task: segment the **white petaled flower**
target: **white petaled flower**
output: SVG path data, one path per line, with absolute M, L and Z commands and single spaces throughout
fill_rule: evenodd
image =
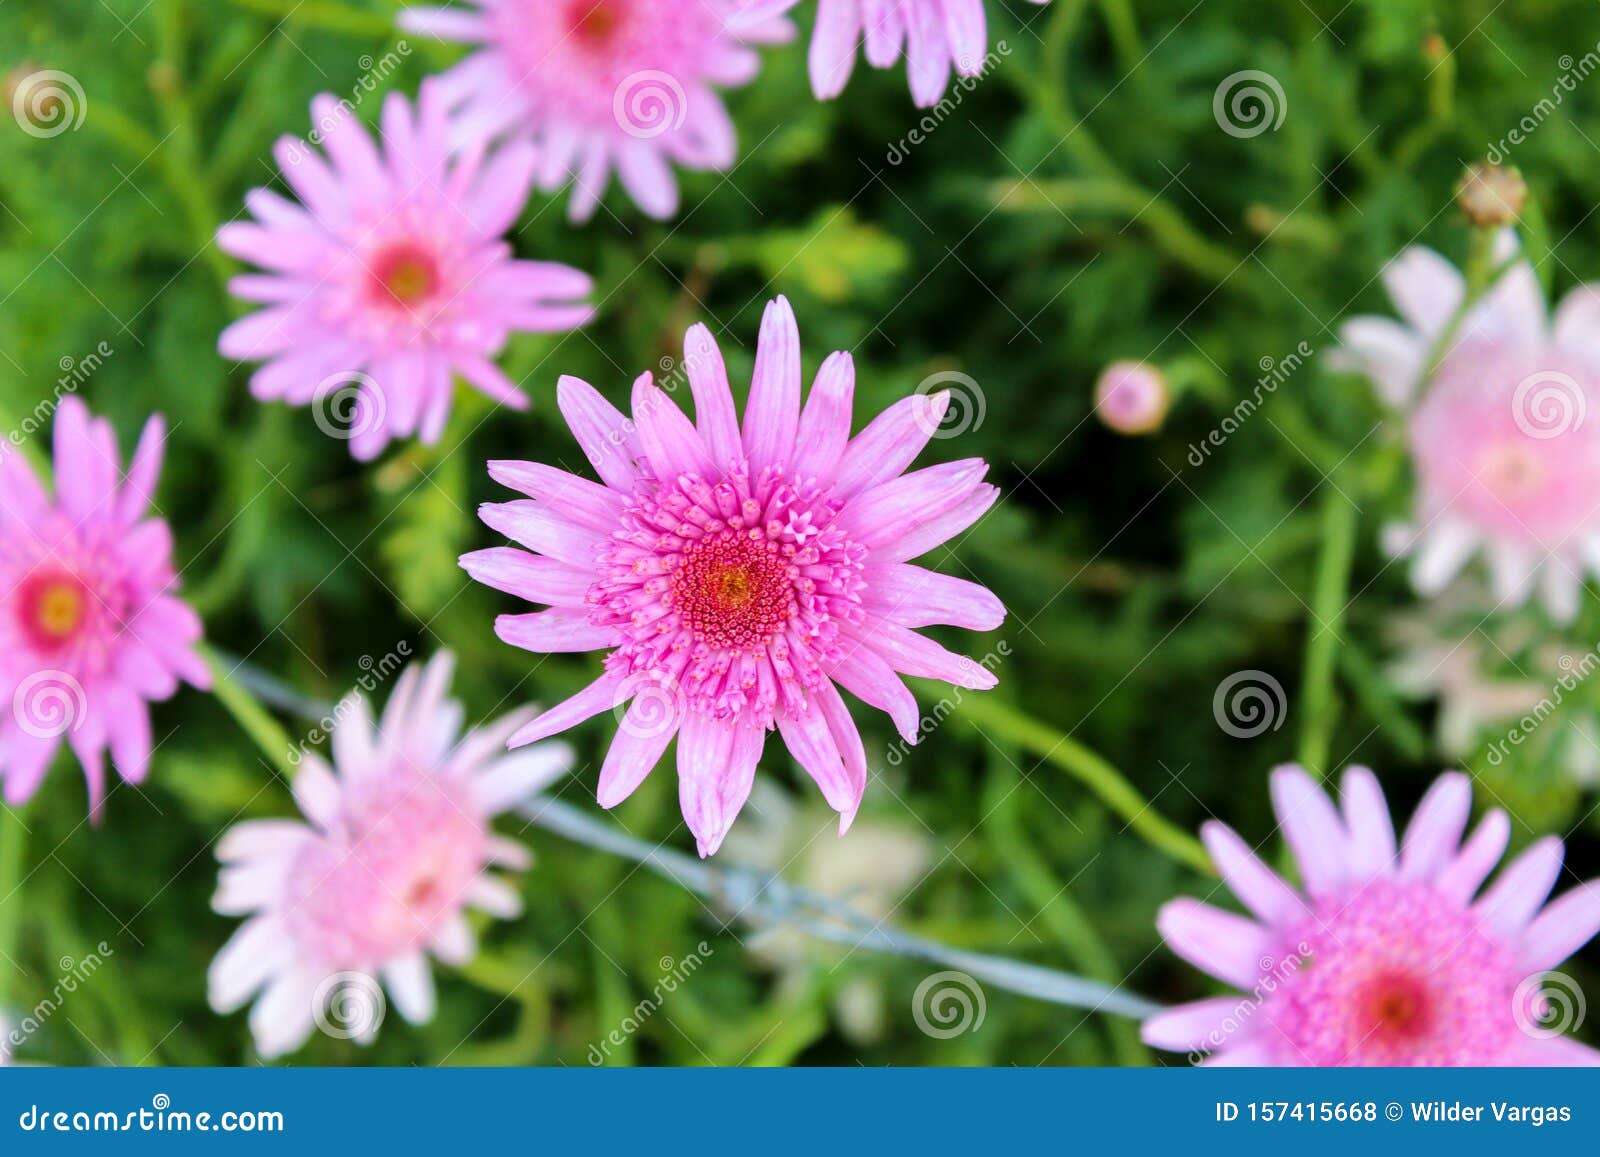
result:
M 521 911 L 520 896 L 492 868 L 524 869 L 532 862 L 524 845 L 495 834 L 490 821 L 569 772 L 574 756 L 566 744 L 551 741 L 505 754 L 507 736 L 530 720 L 525 709 L 462 736 L 463 707 L 447 697 L 454 657 L 443 651 L 425 665 L 413 664 L 400 678 L 377 724 L 363 696 L 352 696 L 331 737 L 333 767 L 316 755 L 305 755 L 292 786 L 305 820 L 249 820 L 230 829 L 217 844 L 222 868 L 213 907 L 223 915 L 249 917 L 211 964 L 209 1002 L 218 1013 L 233 1012 L 259 994 L 249 1019 L 258 1052 L 269 1059 L 295 1050 L 319 1024 L 332 1035 L 371 1042 L 384 1016 L 381 982 L 401 1015 L 414 1024 L 427 1023 L 435 1012 L 435 991 L 428 957 L 460 967 L 477 953 L 468 908 L 509 919 Z
M 1516 258 L 1515 240 L 1508 232 L 1500 237 L 1496 259 L 1506 267 L 1453 333 L 1449 329 L 1467 292 L 1463 275 L 1439 254 L 1422 247 L 1410 247 L 1391 263 L 1382 276 L 1401 318 L 1358 317 L 1345 324 L 1330 364 L 1368 375 L 1384 402 L 1402 413 L 1417 484 L 1415 520 L 1385 533 L 1390 551 L 1411 558 L 1413 584 L 1422 594 L 1436 595 L 1480 552 L 1486 558 L 1499 606 L 1519 607 L 1537 591 L 1546 610 L 1560 623 L 1575 619 L 1586 573 L 1600 572 L 1600 285 L 1579 286 L 1549 315 L 1532 265 Z M 1430 362 L 1437 355 L 1438 367 L 1424 390 Z

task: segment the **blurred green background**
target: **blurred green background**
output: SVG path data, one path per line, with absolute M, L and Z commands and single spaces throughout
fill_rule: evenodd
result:
M 1482 776 L 1478 803 L 1510 805 L 1519 840 L 1570 832 L 1569 863 L 1581 876 L 1598 858 L 1582 730 L 1600 723 L 1600 686 L 1583 686 L 1529 742 L 1493 766 L 1487 725 L 1459 753 L 1440 746 L 1435 701 L 1392 676 L 1416 600 L 1377 546 L 1381 526 L 1409 509 L 1406 462 L 1365 385 L 1305 360 L 1235 436 L 1196 465 L 1189 449 L 1303 343 L 1320 356 L 1348 314 L 1389 311 L 1376 276 L 1386 258 L 1417 239 L 1461 259 L 1468 231 L 1451 199 L 1454 182 L 1600 43 L 1600 10 L 1580 0 L 1124 0 L 991 3 L 991 36 L 1009 51 L 921 143 L 890 156 L 918 119 L 902 71 L 859 70 L 838 102 L 810 97 L 803 42 L 766 53 L 763 75 L 730 98 L 743 153 L 732 175 L 687 174 L 679 219 L 651 223 L 615 193 L 587 227 L 567 226 L 564 197 L 534 197 L 514 238 L 522 255 L 571 263 L 597 275 L 602 316 L 580 335 L 516 339 L 502 363 L 536 400 L 530 415 L 497 412 L 465 392 L 439 447 L 398 446 L 364 470 L 302 410 L 256 405 L 214 341 L 240 307 L 223 290 L 232 264 L 209 240 L 252 185 L 274 182 L 271 142 L 306 129 L 313 94 L 349 95 L 396 41 L 391 0 L 8 0 L 0 5 L 0 72 L 68 71 L 88 98 L 82 127 L 41 140 L 0 119 L 0 410 L 9 429 L 103 343 L 110 349 L 81 390 L 129 446 L 151 410 L 174 424 L 159 501 L 174 527 L 185 585 L 215 645 L 311 696 L 332 700 L 399 643 L 460 654 L 457 688 L 474 720 L 571 693 L 594 676 L 593 656 L 535 659 L 496 641 L 490 624 L 512 601 L 466 581 L 456 556 L 495 541 L 472 511 L 499 494 L 482 463 L 509 456 L 583 467 L 552 400 L 558 374 L 578 374 L 621 404 L 632 376 L 680 353 L 683 329 L 704 319 L 724 341 L 737 391 L 747 381 L 762 304 L 779 291 L 795 302 L 810 372 L 836 347 L 856 353 L 859 423 L 936 372 L 960 371 L 978 383 L 983 406 L 923 460 L 985 455 L 1005 498 L 940 566 L 992 586 L 1013 614 L 993 636 L 944 638 L 975 658 L 1006 644 L 998 692 L 965 698 L 926 743 L 902 756 L 886 717 L 859 709 L 875 772 L 857 835 L 835 842 L 814 790 L 771 742 L 761 791 L 724 855 L 779 867 L 928 936 L 1115 981 L 1165 1002 L 1207 994 L 1208 982 L 1159 947 L 1152 916 L 1170 895 L 1210 890 L 1204 876 L 1152 846 L 1082 780 L 1089 748 L 1117 766 L 1151 810 L 1187 832 L 1216 815 L 1258 842 L 1270 833 L 1265 772 L 1295 756 L 1374 765 L 1403 816 L 1439 768 L 1463 760 Z M 722 926 L 717 910 L 618 860 L 527 830 L 540 862 L 521 879 L 527 915 L 486 929 L 484 955 L 464 973 L 440 972 L 440 1015 L 420 1030 L 392 1017 L 374 1048 L 315 1036 L 296 1064 L 579 1064 L 658 982 L 662 962 L 711 946 L 703 969 L 608 1057 L 613 1064 L 1155 1064 L 1131 1025 L 988 990 L 983 1026 L 947 1040 L 917 1030 L 911 1001 L 928 965 Z M 235 924 L 210 914 L 215 837 L 236 818 L 290 814 L 288 790 L 213 699 L 188 689 L 155 711 L 159 748 L 149 785 L 114 792 L 102 828 L 85 826 L 82 777 L 64 758 L 34 804 L 12 1003 L 27 1008 L 102 939 L 116 955 L 28 1045 L 21 1059 L 58 1063 L 240 1064 L 253 1058 L 243 1015 L 219 1019 L 205 1007 L 205 968 Z M 1597 275 L 1600 82 L 1585 78 L 1511 155 L 1533 189 L 1524 240 L 1553 292 Z M 1191 386 L 1154 438 L 1120 439 L 1094 421 L 1090 394 L 1099 369 L 1122 356 L 1158 363 Z M 1539 665 L 1552 644 L 1591 649 L 1600 621 L 1593 603 L 1562 637 L 1532 608 L 1485 626 L 1479 674 L 1549 685 Z M 1269 72 L 1285 93 L 1282 125 L 1248 139 L 1222 132 L 1212 112 L 1218 83 L 1246 68 Z M 1280 726 L 1248 740 L 1225 733 L 1212 714 L 1218 684 L 1245 670 L 1265 672 L 1285 690 Z M 692 849 L 666 767 L 614 816 L 632 834 Z M 605 715 L 574 732 L 584 764 L 559 795 L 587 807 L 613 721 Z M 458 54 L 419 42 L 382 86 L 408 92 Z M 1595 950 L 1567 969 L 1599 992 Z M 1346 606 L 1336 635 L 1309 626 Z M 1354 560 L 1342 581 L 1342 545 L 1353 525 Z

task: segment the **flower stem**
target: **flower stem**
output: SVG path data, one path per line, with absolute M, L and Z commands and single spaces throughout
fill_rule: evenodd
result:
M 294 777 L 297 764 L 292 755 L 295 749 L 287 733 L 244 685 L 237 675 L 239 665 L 229 665 L 210 646 L 202 645 L 201 654 L 213 674 L 215 695 L 243 730 L 255 743 L 274 768 L 290 783 Z
M 30 830 L 25 822 L 22 809 L 0 805 L 0 1013 L 20 1002 L 24 980 L 18 955 L 22 917 L 21 889 L 26 863 L 27 844 Z M 0 1039 L 0 1059 L 6 1055 L 7 1043 Z
M 1085 117 L 1078 117 L 1073 104 L 1068 76 L 1068 64 L 1072 43 L 1090 0 L 1061 0 L 1055 6 L 1043 33 L 1044 68 L 1037 79 L 1017 69 L 1006 70 L 1033 100 L 1059 136 L 1059 147 L 1082 171 L 1095 178 L 1096 193 L 1117 203 L 1148 233 L 1158 250 L 1197 276 L 1221 284 L 1230 283 L 1246 264 L 1226 248 L 1201 235 L 1162 195 L 1154 194 L 1127 175 L 1092 135 Z
M 1458 333 L 1472 309 L 1498 280 L 1504 268 L 1496 268 L 1493 257 L 1494 246 L 1497 232 L 1496 228 L 1479 226 L 1473 230 L 1465 272 L 1466 285 L 1462 300 L 1428 352 L 1425 375 L 1418 389 L 1419 396 L 1427 390 L 1444 358 L 1453 346 Z
M 991 728 L 1007 739 L 1083 782 L 1099 799 L 1151 845 L 1205 875 L 1216 874 L 1209 856 L 1198 840 L 1162 816 L 1115 767 L 1097 753 L 1051 727 L 1020 712 L 992 695 L 972 695 L 964 697 L 955 710 L 974 725 Z
M 1334 693 L 1334 679 L 1342 640 L 1341 629 L 1348 596 L 1359 510 L 1331 478 L 1324 482 L 1322 544 L 1314 590 L 1302 685 L 1304 713 L 1298 752 L 1300 762 L 1314 777 L 1325 778 L 1328 772 L 1327 763 L 1337 706 Z

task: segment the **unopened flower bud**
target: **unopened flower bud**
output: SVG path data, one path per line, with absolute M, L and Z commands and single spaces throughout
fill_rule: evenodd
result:
M 1125 435 L 1141 435 L 1150 433 L 1160 428 L 1171 405 L 1171 389 L 1164 375 L 1154 366 L 1136 361 L 1120 361 L 1110 364 L 1102 373 L 1095 387 L 1095 410 L 1100 419 L 1108 428 Z
M 1457 202 L 1471 223 L 1478 226 L 1497 227 L 1511 224 L 1518 219 L 1526 206 L 1528 189 L 1520 173 L 1516 168 L 1481 162 L 1471 167 L 1462 179 L 1457 189 Z

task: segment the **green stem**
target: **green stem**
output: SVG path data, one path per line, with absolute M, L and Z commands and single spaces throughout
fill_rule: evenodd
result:
M 157 10 L 158 17 L 160 82 L 152 86 L 170 135 L 171 150 L 163 159 L 163 169 L 171 192 L 181 206 L 199 252 L 224 289 L 237 267 L 213 242 L 222 219 L 212 185 L 210 169 L 202 149 L 186 73 L 187 58 L 184 37 L 185 12 L 181 0 L 167 0 Z
M 1120 64 L 1124 72 L 1131 75 L 1138 71 L 1145 58 L 1145 52 L 1131 0 L 1099 0 L 1099 5 Z
M 287 733 L 251 693 L 232 677 L 232 669 L 209 646 L 202 646 L 201 654 L 213 674 L 214 694 L 269 761 L 283 776 L 286 781 L 292 781 L 298 765 L 297 750 Z
M 1426 372 L 1419 388 L 1419 397 L 1431 383 L 1443 359 L 1452 347 L 1459 331 L 1467 316 L 1483 296 L 1497 281 L 1503 270 L 1495 267 L 1493 252 L 1497 230 L 1491 227 L 1478 227 L 1473 231 L 1465 273 L 1466 285 L 1462 300 L 1429 351 L 1426 363 Z
M 1089 0 L 1061 0 L 1055 6 L 1044 33 L 1044 66 L 1042 78 L 1031 78 L 1021 69 L 1006 70 L 1053 124 L 1059 136 L 1061 149 L 1082 169 L 1103 181 L 1109 194 L 1125 205 L 1132 202 L 1130 211 L 1164 254 L 1199 276 L 1222 284 L 1233 284 L 1243 262 L 1196 231 L 1181 214 L 1159 195 L 1153 194 L 1128 176 L 1092 135 L 1086 120 L 1076 114 L 1070 91 L 1068 64 L 1073 39 L 1084 15 Z
M 995 186 L 995 202 L 1007 212 L 1046 208 L 1065 213 L 1071 210 L 1111 213 L 1141 228 L 1167 257 L 1202 278 L 1223 282 L 1240 270 L 1242 262 L 1228 250 L 1195 231 L 1171 205 L 1134 182 L 1120 175 L 1106 177 L 1035 179 L 1002 182 Z
M 1314 591 L 1302 687 L 1304 713 L 1299 748 L 1299 761 L 1313 775 L 1324 778 L 1336 713 L 1334 681 L 1341 641 L 1341 629 L 1348 596 L 1359 511 L 1331 479 L 1324 483 L 1322 545 Z
M 1062 886 L 1055 871 L 1034 846 L 1023 822 L 1021 797 L 1015 791 L 1020 776 L 1008 762 L 1002 766 L 996 752 L 984 817 L 1007 850 L 1005 860 L 1008 871 L 1036 910 L 1041 921 L 1069 953 L 1073 964 L 1090 978 L 1115 986 L 1126 976 L 1088 916 L 1074 898 L 1070 886 Z M 1142 1066 L 1150 1064 L 1149 1055 L 1140 1041 L 1136 1027 L 1126 1020 L 1107 1018 L 1106 1030 L 1119 1065 Z
M 22 809 L 0 805 L 0 1011 L 20 1003 L 24 985 L 18 960 L 22 908 L 20 889 L 24 877 L 29 829 L 24 819 Z M 7 1045 L 0 1040 L 0 1057 L 6 1052 Z
M 1162 816 L 1113 765 L 1084 745 L 1021 712 L 992 695 L 966 695 L 956 707 L 956 712 L 974 725 L 993 729 L 997 734 L 1083 782 L 1114 813 L 1155 848 L 1206 875 L 1215 873 L 1210 857 L 1198 840 Z

